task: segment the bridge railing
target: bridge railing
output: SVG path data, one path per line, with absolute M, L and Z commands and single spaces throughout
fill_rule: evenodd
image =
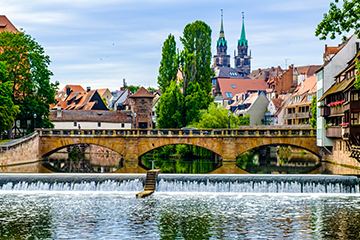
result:
M 165 136 L 170 137 L 221 137 L 225 136 L 252 137 L 282 137 L 289 136 L 287 137 L 302 136 L 316 136 L 316 130 L 309 128 L 285 128 L 252 128 L 230 129 L 125 129 L 103 130 L 93 130 L 81 129 L 77 130 L 71 129 L 37 129 L 41 137 L 42 136 L 60 136 L 58 137 L 75 136 L 83 137 L 92 136 L 100 136 L 117 137 L 121 136 L 132 137 L 154 137 L 158 136 L 161 137 Z

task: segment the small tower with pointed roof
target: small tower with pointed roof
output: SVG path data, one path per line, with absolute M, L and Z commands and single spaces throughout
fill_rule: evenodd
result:
M 219 38 L 217 42 L 217 55 L 214 55 L 213 60 L 214 62 L 213 67 L 217 67 L 215 66 L 222 67 L 230 67 L 230 55 L 227 55 L 227 42 L 225 39 L 223 23 L 223 11 L 221 8 L 221 26 L 220 31 Z
M 235 55 L 235 67 L 239 70 L 244 73 L 245 77 L 249 75 L 251 70 L 251 56 L 248 56 L 248 42 L 246 39 L 245 31 L 244 18 L 244 11 L 242 14 L 242 28 L 240 38 L 238 41 L 237 48 L 238 52 L 236 57 Z

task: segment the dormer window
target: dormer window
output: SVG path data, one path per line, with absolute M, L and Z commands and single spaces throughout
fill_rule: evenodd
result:
M 237 73 L 235 72 L 229 72 L 229 75 L 232 76 L 237 76 Z

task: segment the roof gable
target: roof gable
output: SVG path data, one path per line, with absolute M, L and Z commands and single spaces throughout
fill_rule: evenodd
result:
M 7 31 L 18 32 L 18 30 L 16 28 L 9 20 L 5 15 L 0 15 L 0 31 Z
M 136 97 L 143 98 L 152 98 L 155 96 L 152 94 L 147 90 L 143 87 L 141 87 L 137 92 L 130 96 L 130 98 L 138 98 Z

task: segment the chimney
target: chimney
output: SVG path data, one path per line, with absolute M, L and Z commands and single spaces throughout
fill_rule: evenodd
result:
M 66 95 L 69 96 L 71 92 L 71 90 L 70 86 L 67 86 L 66 89 Z
M 91 89 L 91 87 L 89 86 L 86 88 L 87 90 L 88 93 Z
M 57 118 L 61 118 L 62 116 L 61 106 L 57 106 Z

